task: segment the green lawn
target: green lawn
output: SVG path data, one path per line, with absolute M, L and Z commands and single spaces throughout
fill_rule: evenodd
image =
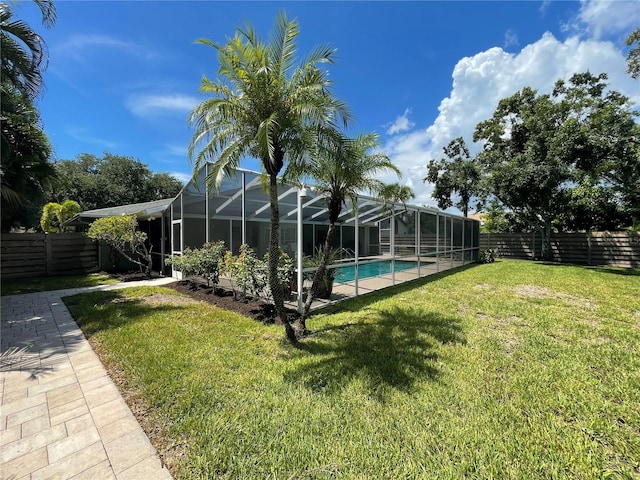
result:
M 160 448 L 176 479 L 234 478 L 346 478 L 350 479 L 467 478 L 575 479 L 636 478 L 640 475 L 640 271 L 505 261 L 453 271 L 343 303 L 312 318 L 308 325 L 317 332 L 296 348 L 283 341 L 283 327 L 263 325 L 205 304 L 189 304 L 170 289 L 142 288 L 85 294 L 65 299 L 84 331 L 99 343 L 104 362 L 119 369 L 126 377 L 125 389 L 148 405 L 148 420 L 165 436 Z
M 55 290 L 103 285 L 117 283 L 117 281 L 108 275 L 101 273 L 67 276 L 45 277 L 29 279 L 2 280 L 1 285 L 1 296 L 7 295 L 22 294 Z

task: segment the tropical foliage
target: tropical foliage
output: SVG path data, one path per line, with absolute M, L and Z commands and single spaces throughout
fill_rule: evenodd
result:
M 34 98 L 41 92 L 43 85 L 42 74 L 48 63 L 48 56 L 45 41 L 23 21 L 15 18 L 10 4 L 0 3 L 0 69 L 1 147 L 1 169 L 2 231 L 21 226 L 32 227 L 37 224 L 40 207 L 44 201 L 45 193 L 54 174 L 54 170 L 49 162 L 51 147 L 41 125 L 39 113 L 33 103 Z M 36 4 L 40 8 L 44 25 L 48 27 L 55 23 L 56 11 L 53 2 L 49 0 L 36 0 Z
M 329 221 L 329 227 L 322 247 L 320 260 L 310 289 L 305 300 L 302 323 L 299 327 L 304 330 L 304 318 L 308 313 L 326 274 L 326 268 L 331 254 L 337 221 L 348 199 L 355 208 L 358 194 L 367 192 L 378 196 L 385 190 L 386 184 L 379 179 L 380 175 L 389 172 L 393 172 L 400 176 L 400 171 L 391 161 L 388 156 L 379 150 L 379 142 L 377 134 L 361 134 L 352 139 L 336 137 L 339 141 L 320 146 L 313 157 L 303 165 L 292 165 L 287 174 L 296 177 L 307 176 L 313 179 L 315 192 L 324 197 Z
M 41 127 L 39 114 L 31 102 L 11 86 L 4 84 L 4 79 L 1 94 L 1 139 L 0 152 L 1 162 L 0 173 L 1 177 L 2 221 L 2 230 L 6 231 L 13 227 L 23 226 L 30 227 L 38 225 L 39 210 L 44 201 L 47 192 L 55 175 L 55 170 L 49 160 L 51 153 L 51 146 Z
M 46 45 L 42 37 L 32 30 L 26 22 L 15 18 L 10 3 L 0 3 L 0 42 L 2 87 L 8 86 L 19 91 L 21 95 L 31 100 L 39 94 L 43 86 L 42 75 L 48 64 L 48 53 Z M 47 27 L 51 27 L 56 22 L 56 9 L 52 0 L 36 0 L 35 2 L 41 11 L 43 24 Z
M 53 202 L 47 203 L 44 207 L 40 222 L 40 225 L 43 231 L 49 233 L 54 233 L 64 230 L 63 223 L 68 220 L 81 211 L 80 205 L 76 202 L 72 200 L 66 200 L 61 204 Z
M 219 80 L 213 81 L 204 76 L 200 92 L 211 97 L 199 103 L 190 115 L 190 123 L 195 129 L 188 151 L 196 172 L 210 161 L 207 180 L 208 187 L 218 187 L 223 178 L 236 168 L 242 158 L 249 156 L 259 159 L 267 176 L 271 211 L 271 227 L 268 251 L 270 255 L 268 278 L 276 309 L 284 325 L 289 339 L 295 342 L 296 336 L 285 315 L 283 287 L 278 277 L 279 230 L 278 176 L 286 164 L 303 163 L 322 137 L 334 131 L 337 121 L 342 120 L 344 125 L 351 118 L 346 105 L 332 94 L 327 72 L 321 65 L 334 63 L 335 51 L 327 46 L 316 47 L 300 64 L 296 64 L 296 39 L 299 33 L 298 21 L 290 19 L 283 13 L 278 16 L 271 38 L 268 42 L 263 41 L 251 25 L 236 30 L 236 34 L 223 45 L 203 38 L 198 42 L 211 47 L 217 52 Z

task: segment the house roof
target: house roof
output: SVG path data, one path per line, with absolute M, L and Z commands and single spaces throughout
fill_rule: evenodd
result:
M 149 219 L 161 216 L 170 206 L 174 198 L 163 199 L 147 202 L 119 206 L 83 211 L 76 215 L 73 219 L 69 220 L 66 224 L 73 224 L 82 223 L 104 217 L 128 215 L 135 215 L 139 219 Z

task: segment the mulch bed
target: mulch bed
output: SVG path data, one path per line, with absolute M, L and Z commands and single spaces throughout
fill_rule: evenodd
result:
M 275 306 L 260 299 L 239 297 L 235 300 L 233 292 L 222 288 L 213 288 L 201 283 L 192 282 L 188 280 L 183 280 L 166 285 L 166 287 L 171 288 L 194 299 L 212 304 L 226 310 L 232 311 L 251 318 L 257 321 L 265 323 L 281 323 L 276 314 Z M 298 312 L 287 308 L 287 316 L 291 322 L 298 317 Z
M 277 317 L 274 305 L 257 298 L 243 298 L 239 296 L 236 300 L 232 291 L 218 287 L 214 288 L 202 283 L 189 280 L 181 280 L 165 286 L 196 300 L 206 302 L 215 305 L 220 308 L 238 313 L 263 323 L 281 323 Z M 109 275 L 121 282 L 144 280 L 148 279 L 143 272 L 134 271 L 109 273 Z M 293 321 L 299 316 L 297 310 L 287 309 L 288 320 Z M 152 272 L 151 278 L 159 278 L 158 272 Z

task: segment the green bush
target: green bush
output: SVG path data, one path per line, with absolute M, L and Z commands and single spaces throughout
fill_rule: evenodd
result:
M 224 264 L 224 273 L 230 281 L 236 297 L 240 293 L 244 298 L 248 295 L 262 298 L 268 301 L 273 301 L 268 284 L 268 253 L 261 260 L 257 257 L 254 250 L 248 244 L 242 244 L 238 256 L 233 256 L 230 251 L 226 253 Z M 285 294 L 290 291 L 291 286 L 295 272 L 294 261 L 288 254 L 280 250 L 278 270 L 278 277 L 284 288 Z
M 224 267 L 224 263 L 226 247 L 223 241 L 205 243 L 201 249 L 196 249 L 186 248 L 182 255 L 173 257 L 167 260 L 167 264 L 171 266 L 176 270 L 181 272 L 184 278 L 200 277 L 206 280 L 209 286 L 216 286 L 219 282 L 220 274 Z
M 497 256 L 497 251 L 494 249 L 488 249 L 480 252 L 479 261 L 481 263 L 485 264 L 494 263 Z

